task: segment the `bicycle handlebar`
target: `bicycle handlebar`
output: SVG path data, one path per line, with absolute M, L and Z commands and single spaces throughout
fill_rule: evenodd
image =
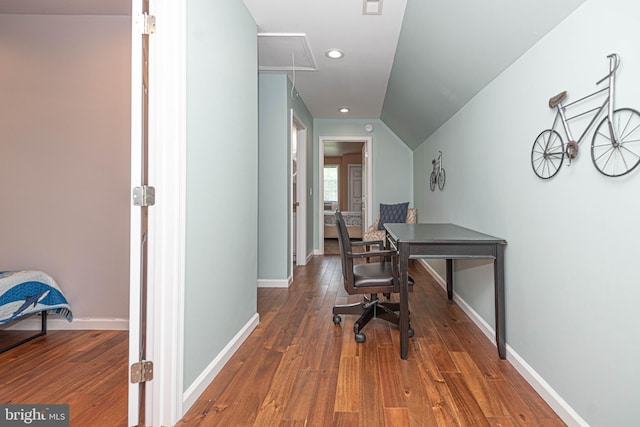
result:
M 606 57 L 610 59 L 611 62 L 613 60 L 615 65 L 613 67 L 607 75 L 598 81 L 597 80 L 596 85 L 598 85 L 612 76 L 616 71 L 619 65 L 620 61 L 619 62 L 619 57 L 616 53 L 612 53 Z

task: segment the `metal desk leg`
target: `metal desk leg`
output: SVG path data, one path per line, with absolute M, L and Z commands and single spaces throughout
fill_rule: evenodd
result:
M 504 293 L 505 289 L 504 276 L 504 245 L 498 244 L 496 247 L 496 257 L 494 263 L 494 279 L 495 301 L 496 342 L 498 349 L 500 359 L 506 359 L 506 345 L 505 322 L 505 297 Z
M 400 334 L 400 341 L 401 359 L 407 359 L 409 334 L 408 332 L 410 323 L 409 320 L 408 293 L 408 269 L 409 247 L 408 243 L 399 243 L 399 264 L 400 286 L 400 320 L 399 324 Z
M 450 301 L 453 297 L 453 259 L 446 259 L 446 274 L 447 296 Z

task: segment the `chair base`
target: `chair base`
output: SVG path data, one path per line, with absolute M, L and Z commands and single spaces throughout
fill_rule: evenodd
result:
M 355 341 L 359 342 L 365 342 L 366 336 L 360 331 L 374 318 L 378 318 L 383 319 L 395 325 L 399 325 L 399 316 L 400 306 L 398 302 L 380 301 L 375 293 L 364 301 L 352 304 L 333 306 L 333 320 L 335 324 L 341 323 L 341 314 L 348 315 L 361 315 L 354 324 Z M 410 327 L 408 335 L 413 336 L 413 331 Z

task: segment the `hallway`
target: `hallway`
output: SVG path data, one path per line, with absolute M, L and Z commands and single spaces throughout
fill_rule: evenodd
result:
M 447 301 L 445 293 L 417 263 L 409 269 L 416 282 L 410 305 L 415 336 L 411 339 L 408 361 L 400 360 L 398 329 L 380 320 L 374 320 L 365 330 L 367 343 L 356 344 L 351 329 L 356 316 L 344 316 L 342 326 L 335 326 L 330 319 L 333 304 L 357 301 L 357 297 L 348 297 L 343 289 L 339 256 L 314 257 L 308 265 L 296 269 L 292 286 L 288 289 L 258 289 L 258 307 L 260 324 L 187 414 L 179 426 L 251 426 L 301 425 L 316 426 L 342 425 L 353 426 L 498 426 L 531 425 L 560 426 L 565 425 L 507 361 L 499 359 L 495 348 L 454 302 Z

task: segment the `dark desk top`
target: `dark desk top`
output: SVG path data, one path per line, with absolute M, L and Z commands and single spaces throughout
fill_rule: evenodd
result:
M 443 223 L 424 223 L 416 224 L 394 223 L 390 223 L 384 225 L 390 236 L 395 242 L 405 242 L 429 244 L 446 243 L 477 244 L 487 243 L 494 244 L 506 244 L 506 240 L 485 234 L 453 224 Z

